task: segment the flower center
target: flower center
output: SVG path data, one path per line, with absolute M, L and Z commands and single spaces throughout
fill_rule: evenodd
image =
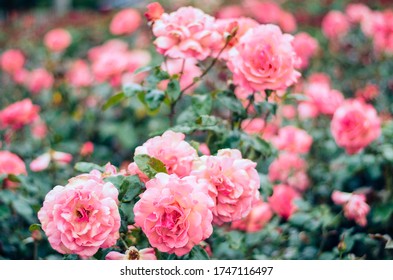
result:
M 137 249 L 133 249 L 129 250 L 129 251 L 127 255 L 128 260 L 138 260 L 140 259 L 140 255 Z
M 76 215 L 78 219 L 77 221 L 80 222 L 87 222 L 89 221 L 89 217 L 90 211 L 87 210 L 83 208 L 80 208 L 76 210 Z

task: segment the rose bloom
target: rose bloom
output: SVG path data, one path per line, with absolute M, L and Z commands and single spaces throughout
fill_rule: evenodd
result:
M 306 32 L 302 32 L 295 35 L 292 44 L 296 53 L 300 58 L 299 62 L 300 62 L 298 67 L 301 69 L 304 69 L 308 67 L 310 58 L 316 55 L 317 51 L 318 51 L 319 47 L 318 41 L 307 33 Z
M 125 52 L 128 50 L 128 44 L 125 42 L 121 40 L 117 39 L 111 39 L 113 40 L 109 40 L 102 45 L 91 48 L 88 52 L 88 58 L 93 62 L 99 59 L 102 54 L 106 53 Z
M 301 119 L 314 118 L 318 116 L 319 114 L 319 112 L 317 108 L 314 103 L 308 102 L 300 102 L 297 109 L 298 109 L 298 114 L 300 118 Z
M 326 38 L 333 40 L 335 40 L 346 35 L 348 32 L 350 28 L 350 24 L 346 16 L 346 15 L 339 11 L 331 11 L 323 18 L 322 23 L 322 31 Z
M 282 185 L 277 185 L 273 187 L 273 195 L 268 198 L 269 205 L 274 212 L 286 220 L 291 217 L 293 213 L 297 212 L 297 207 L 293 201 L 301 197 L 292 187 L 286 185 Z
M 358 89 L 355 94 L 356 97 L 362 99 L 366 101 L 370 101 L 374 99 L 378 96 L 380 91 L 378 85 L 372 84 L 367 84 L 364 88 Z
M 348 100 L 336 110 L 331 123 L 331 132 L 338 146 L 343 147 L 348 154 L 355 154 L 359 152 L 380 136 L 381 132 L 381 122 L 374 107 L 361 101 L 356 99 Z
M 264 91 L 265 89 L 276 90 L 283 90 L 297 81 L 301 74 L 295 68 L 298 58 L 291 44 L 293 36 L 287 34 L 283 34 L 277 26 L 269 24 L 259 26 L 251 29 L 244 35 L 240 39 L 236 47 L 231 49 L 229 53 L 228 66 L 233 74 L 234 83 L 250 91 Z
M 69 183 L 65 186 L 57 186 L 46 195 L 43 206 L 38 213 L 38 218 L 41 222 L 42 228 L 48 237 L 48 241 L 55 250 L 62 254 L 77 254 L 83 258 L 87 258 L 92 256 L 97 252 L 99 248 L 108 248 L 116 244 L 119 234 L 120 222 L 121 220 L 118 208 L 118 190 L 112 183 L 103 181 L 99 176 L 93 173 L 80 175 L 69 180 Z
M 165 11 L 164 10 L 160 3 L 156 2 L 154 2 L 147 5 L 147 10 L 145 14 L 144 14 L 146 18 L 149 22 L 154 21 L 159 19 Z
M 136 31 L 140 25 L 142 21 L 142 19 L 138 11 L 134 9 L 130 8 L 122 10 L 115 15 L 110 24 L 110 32 L 114 35 L 129 35 Z
M 203 182 L 197 182 L 196 176 L 188 176 L 181 178 L 174 174 L 170 175 L 162 173 L 158 173 L 156 177 L 146 183 L 146 191 L 141 195 L 141 199 L 134 206 L 135 224 L 140 227 L 146 235 L 151 245 L 159 250 L 170 254 L 175 253 L 178 257 L 190 252 L 193 247 L 211 235 L 213 230 L 212 225 L 212 214 L 211 209 L 214 205 L 212 198 L 208 195 L 207 184 Z
M 139 250 L 134 246 L 130 246 L 124 254 L 114 251 L 108 253 L 105 258 L 107 260 L 157 260 L 154 249 L 152 248 L 147 248 L 140 250 Z
M 312 138 L 305 130 L 297 128 L 293 126 L 287 126 L 280 129 L 277 136 L 272 139 L 272 143 L 278 150 L 282 151 L 286 151 L 291 153 L 295 153 L 304 154 L 308 153 L 311 147 L 313 140 Z
M 91 141 L 87 141 L 89 142 L 86 142 L 81 146 L 80 151 L 80 155 L 83 156 L 87 156 L 91 155 L 94 151 L 94 145 Z
M 360 23 L 368 18 L 371 11 L 369 7 L 361 3 L 349 3 L 345 10 L 345 13 L 350 21 L 353 23 Z
M 185 89 L 188 86 L 193 83 L 194 78 L 199 77 L 202 73 L 201 69 L 197 65 L 197 60 L 191 58 L 186 60 L 180 59 L 169 59 L 163 62 L 161 66 L 163 70 L 168 72 L 171 76 L 177 74 L 181 77 L 179 81 L 181 90 Z M 160 82 L 158 86 L 162 89 L 166 89 L 167 85 L 169 81 L 165 79 L 165 81 Z M 186 91 L 186 93 L 191 93 L 196 86 L 193 86 Z
M 373 14 L 371 34 L 372 34 L 373 42 L 374 47 L 377 52 L 384 52 L 391 55 L 393 54 L 393 10 L 387 9 L 382 12 Z
M 0 174 L 13 175 L 27 175 L 25 164 L 23 160 L 18 156 L 15 154 L 8 151 L 0 151 Z M 18 186 L 18 184 L 14 182 L 12 182 L 7 179 L 4 182 L 5 186 L 10 188 L 14 188 Z
M 334 89 L 331 89 L 330 86 L 324 83 L 314 82 L 315 83 L 310 83 L 306 85 L 304 90 L 305 94 L 309 99 L 309 101 L 304 101 L 312 103 L 315 106 L 319 113 L 327 115 L 333 115 L 337 108 L 344 102 L 344 98 L 343 94 L 339 91 Z
M 15 83 L 19 85 L 24 85 L 28 82 L 27 81 L 29 75 L 29 71 L 23 68 L 19 70 L 18 70 L 12 74 L 12 78 Z
M 18 130 L 24 126 L 32 123 L 39 118 L 38 112 L 39 114 L 40 108 L 38 105 L 34 105 L 30 99 L 24 99 L 21 101 L 19 101 L 12 104 L 0 111 L 0 129 L 4 129 L 8 127 L 14 130 Z
M 236 229 L 241 230 L 247 232 L 256 232 L 261 230 L 271 219 L 273 214 L 268 203 L 264 202 L 261 199 L 253 208 L 249 214 L 244 219 L 232 222 L 231 227 L 232 229 Z
M 67 80 L 69 84 L 75 87 L 86 87 L 90 86 L 93 82 L 93 76 L 90 69 L 88 65 L 84 60 L 78 59 L 72 63 L 72 65 L 68 71 L 66 75 Z
M 32 136 L 37 139 L 43 139 L 46 137 L 48 130 L 48 128 L 45 122 L 40 118 L 38 118 L 32 123 L 31 130 Z
M 150 139 L 140 146 L 135 149 L 135 155 L 145 154 L 158 159 L 164 163 L 169 174 L 175 174 L 181 177 L 189 175 L 191 171 L 193 162 L 198 156 L 196 150 L 188 143 L 184 140 L 186 136 L 182 133 L 178 133 L 171 131 L 167 131 L 161 136 L 157 136 Z M 134 170 L 136 165 L 134 162 L 133 167 L 129 167 L 129 171 Z
M 163 55 L 172 58 L 194 58 L 198 60 L 204 60 L 217 48 L 217 44 L 220 44 L 221 36 L 215 29 L 215 19 L 197 8 L 189 7 L 183 7 L 169 14 L 167 13 L 162 14 L 160 18 L 154 22 L 152 29 L 153 33 L 156 37 L 154 43 L 158 52 Z
M 278 158 L 277 158 L 270 164 L 269 169 L 268 176 L 270 181 L 274 183 L 278 182 L 289 185 L 299 191 L 305 191 L 309 186 L 310 182 L 306 172 L 307 168 L 306 162 L 296 154 L 286 153 L 281 153 Z
M 334 191 L 332 194 L 332 199 L 335 204 L 339 205 L 343 205 L 344 209 L 344 215 L 350 220 L 354 220 L 358 224 L 363 227 L 367 225 L 367 215 L 370 210 L 370 206 L 366 202 L 366 196 L 362 194 L 347 193 L 338 191 Z
M 72 160 L 73 158 L 71 154 L 52 150 L 39 156 L 33 160 L 30 164 L 30 169 L 34 172 L 39 172 L 44 170 L 47 169 L 51 161 L 52 161 L 60 165 L 65 165 L 69 164 Z
M 297 28 L 297 24 L 296 19 L 292 13 L 287 12 L 283 10 L 282 9 L 279 15 L 277 24 L 279 25 L 284 32 L 290 33 L 295 32 Z
M 230 6 L 225 6 L 220 8 L 217 12 L 215 16 L 218 19 L 226 19 L 239 18 L 245 16 L 245 13 L 244 8 L 238 5 L 228 5 Z
M 34 94 L 36 94 L 42 91 L 43 90 L 49 89 L 53 86 L 54 82 L 54 79 L 51 73 L 50 73 L 46 70 L 42 68 L 38 68 L 29 73 L 29 74 L 26 81 L 27 88 Z
M 55 52 L 61 52 L 65 50 L 71 43 L 72 42 L 72 38 L 70 34 L 67 30 L 59 28 L 49 31 L 44 37 L 44 43 L 45 45 L 50 51 Z
M 217 156 L 203 156 L 198 160 L 194 162 L 193 170 L 191 174 L 197 177 L 199 181 L 207 181 L 209 188 L 209 194 L 215 202 L 215 206 L 213 210 L 214 217 L 213 222 L 218 225 L 228 222 L 239 220 L 247 216 L 250 212 L 252 208 L 259 200 L 260 179 L 256 168 L 256 163 L 247 159 L 243 159 L 239 150 L 233 149 L 224 149 L 218 151 Z
M 1 69 L 6 72 L 10 74 L 14 74 L 23 68 L 23 66 L 25 62 L 25 58 L 23 54 L 20 50 L 14 49 L 10 49 L 6 51 L 1 55 L 0 60 Z
M 102 82 L 109 81 L 111 85 L 115 87 L 120 85 L 121 79 L 121 74 L 127 70 L 128 64 L 128 59 L 127 52 L 106 52 L 100 55 L 98 59 L 93 62 L 92 67 L 92 71 L 95 78 L 98 82 Z

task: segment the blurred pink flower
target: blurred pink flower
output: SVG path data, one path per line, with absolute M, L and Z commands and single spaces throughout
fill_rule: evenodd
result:
M 297 207 L 294 202 L 295 199 L 300 198 L 300 195 L 291 187 L 286 185 L 277 185 L 273 187 L 273 194 L 268 199 L 269 204 L 273 211 L 280 216 L 286 220 L 291 217 L 293 213 L 297 212 Z
M 90 86 L 93 82 L 94 77 L 93 76 L 91 71 L 88 65 L 84 60 L 78 59 L 72 63 L 72 65 L 68 71 L 66 75 L 67 80 L 69 84 L 75 87 L 86 87 Z
M 349 3 L 345 10 L 345 14 L 346 14 L 350 22 L 355 23 L 360 23 L 364 20 L 367 20 L 371 12 L 370 8 L 364 4 L 362 3 Z
M 270 208 L 269 204 L 260 200 L 252 209 L 250 213 L 246 217 L 241 220 L 239 220 L 232 222 L 231 227 L 233 229 L 237 229 L 248 232 L 255 232 L 259 231 L 269 222 L 273 215 L 272 211 Z
M 114 185 L 109 182 L 104 182 L 101 178 L 92 174 L 84 174 L 70 179 L 66 186 L 57 186 L 46 195 L 43 206 L 38 213 L 38 218 L 41 222 L 42 228 L 48 237 L 48 241 L 55 250 L 62 254 L 77 254 L 83 258 L 87 258 L 92 256 L 97 252 L 99 248 L 108 248 L 116 244 L 119 234 L 120 222 L 121 220 L 118 208 L 118 191 Z
M 16 49 L 9 49 L 2 53 L 0 60 L 1 69 L 6 72 L 10 74 L 14 74 L 21 70 L 22 69 L 25 62 L 25 58 L 23 54 L 20 50 Z
M 344 104 L 339 107 L 334 114 L 331 124 L 331 132 L 338 146 L 343 147 L 348 154 L 355 154 L 359 152 L 380 136 L 381 132 L 381 122 L 374 107 L 359 100 L 355 99 L 344 101 Z
M 144 14 L 147 20 L 150 22 L 160 19 L 160 18 L 165 11 L 164 10 L 160 3 L 156 2 L 154 2 L 147 5 L 147 10 L 145 14 Z
M 230 6 L 226 6 L 222 7 L 217 11 L 216 16 L 217 19 L 228 19 L 239 18 L 245 16 L 245 11 L 242 6 L 236 5 L 228 5 Z
M 141 195 L 141 199 L 136 203 L 134 208 L 135 220 L 136 225 L 141 227 L 143 231 L 147 236 L 151 245 L 159 250 L 170 254 L 174 253 L 179 256 L 186 254 L 196 245 L 211 235 L 213 230 L 212 225 L 212 214 L 211 209 L 214 205 L 212 198 L 208 195 L 207 184 L 203 182 L 197 182 L 196 177 L 192 176 L 188 176 L 180 178 L 174 174 L 170 175 L 162 173 L 158 173 L 156 177 L 146 183 L 146 191 Z
M 29 90 L 34 94 L 36 94 L 42 91 L 42 90 L 46 90 L 50 89 L 53 85 L 54 83 L 54 79 L 51 73 L 50 73 L 46 70 L 42 68 L 38 68 L 30 72 L 28 76 L 26 78 L 26 85 Z
M 37 139 L 41 139 L 45 138 L 48 132 L 48 128 L 45 122 L 40 118 L 38 118 L 32 123 L 31 130 L 32 136 Z
M 348 32 L 350 28 L 350 24 L 345 14 L 339 11 L 337 11 L 333 10 L 333 11 L 328 12 L 325 16 L 322 21 L 322 30 L 325 37 L 332 40 L 336 40 L 346 35 Z
M 356 97 L 362 99 L 366 101 L 370 101 L 374 99 L 379 95 L 380 91 L 378 85 L 373 84 L 369 83 L 371 84 L 368 84 L 363 88 L 357 90 L 355 94 Z
M 191 175 L 196 176 L 199 181 L 207 182 L 209 189 L 209 194 L 215 202 L 215 206 L 213 210 L 214 219 L 213 220 L 215 224 L 220 225 L 226 222 L 230 222 L 242 219 L 249 214 L 253 206 L 258 202 L 259 198 L 260 179 L 256 168 L 256 163 L 247 159 L 243 159 L 239 150 L 233 149 L 223 149 L 218 151 L 217 156 L 203 156 L 198 160 L 195 161 Z
M 71 34 L 66 30 L 64 29 L 59 28 L 51 30 L 44 36 L 44 43 L 45 45 L 50 51 L 55 52 L 61 52 L 63 51 L 71 44 L 72 40 Z
M 142 21 L 142 19 L 138 11 L 134 9 L 130 8 L 128 8 L 118 12 L 113 18 L 110 24 L 110 32 L 115 35 L 129 35 L 136 31 L 140 25 Z
M 21 101 L 19 101 L 12 104 L 0 111 L 0 129 L 4 129 L 8 127 L 14 130 L 21 129 L 23 126 L 31 124 L 39 118 L 39 114 L 40 108 L 38 105 L 34 105 L 30 99 L 24 99 Z
M 286 151 L 292 153 L 304 154 L 308 153 L 311 147 L 313 140 L 312 138 L 305 130 L 297 128 L 293 126 L 287 126 L 280 129 L 277 136 L 273 137 L 272 142 L 277 149 L 281 151 Z
M 34 172 L 39 172 L 47 169 L 52 161 L 60 165 L 65 165 L 69 164 L 72 160 L 72 158 L 73 158 L 71 154 L 57 151 L 50 150 L 52 151 L 50 151 L 39 156 L 30 163 L 30 169 Z
M 233 74 L 234 83 L 250 91 L 279 90 L 285 89 L 296 82 L 301 74 L 294 68 L 297 62 L 298 58 L 291 44 L 293 37 L 288 34 L 283 34 L 277 26 L 269 24 L 259 26 L 251 29 L 244 35 L 240 39 L 236 47 L 231 49 L 229 53 L 228 66 Z
M 24 161 L 18 156 L 15 154 L 8 151 L 0 151 L 0 175 L 6 174 L 7 175 L 27 175 L 27 173 Z M 9 181 L 8 179 L 5 179 L 5 186 L 9 188 L 16 188 L 18 185 L 18 183 Z
M 314 56 L 315 56 L 319 48 L 319 46 L 318 41 L 307 33 L 306 32 L 302 32 L 295 35 L 292 44 L 296 53 L 300 58 L 299 62 L 300 62 L 299 66 L 297 66 L 301 69 L 304 69 L 308 67 L 309 63 L 309 60 Z
M 338 191 L 334 191 L 332 194 L 332 199 L 334 203 L 338 205 L 342 205 L 344 210 L 344 215 L 350 220 L 354 220 L 358 224 L 363 227 L 367 225 L 367 215 L 370 210 L 370 206 L 366 202 L 366 196 L 362 194 L 347 193 Z
M 90 141 L 83 143 L 83 144 L 80 149 L 80 155 L 85 157 L 91 155 L 94 151 L 94 144 L 91 142 Z
M 139 250 L 134 246 L 130 246 L 124 254 L 114 251 L 109 252 L 104 259 L 109 260 L 157 260 L 154 249 L 152 248 L 147 248 L 140 250 Z

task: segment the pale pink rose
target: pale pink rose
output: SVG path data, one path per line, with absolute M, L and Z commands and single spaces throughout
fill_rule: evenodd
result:
M 135 149 L 135 155 L 145 154 L 158 159 L 164 163 L 169 174 L 175 174 L 181 177 L 190 175 L 193 162 L 198 157 L 197 152 L 190 144 L 184 141 L 185 137 L 184 133 L 178 133 L 171 131 L 167 131 L 161 136 L 157 136 L 150 139 L 140 146 Z
M 329 11 L 325 16 L 322 21 L 322 30 L 325 37 L 332 40 L 336 40 L 346 35 L 348 32 L 350 28 L 350 24 L 345 14 L 339 11 Z
M 150 180 L 150 178 L 140 170 L 135 162 L 133 162 L 129 164 L 127 168 L 127 174 L 131 175 L 137 175 L 141 181 L 145 183 Z
M 72 178 L 66 186 L 57 186 L 46 195 L 43 206 L 38 213 L 38 218 L 41 222 L 42 228 L 48 237 L 48 241 L 55 250 L 62 254 L 77 254 L 83 258 L 87 258 L 92 256 L 97 252 L 99 248 L 108 248 L 114 245 L 119 237 L 119 231 L 121 219 L 118 208 L 118 191 L 114 185 L 109 182 L 104 182 L 101 178 L 92 174 L 85 174 Z
M 136 225 L 142 228 L 148 239 L 151 245 L 159 250 L 170 254 L 174 253 L 179 256 L 186 254 L 196 245 L 211 235 L 213 230 L 212 225 L 213 216 L 211 210 L 215 203 L 208 194 L 207 184 L 203 182 L 197 182 L 196 176 L 188 176 L 180 178 L 174 174 L 170 175 L 162 173 L 158 173 L 156 177 L 146 183 L 146 191 L 141 195 L 141 199 L 136 203 L 134 208 L 135 220 Z
M 18 156 L 15 154 L 8 151 L 0 151 L 0 174 L 13 175 L 27 175 L 27 173 L 24 161 Z M 18 186 L 18 183 L 12 182 L 7 179 L 5 179 L 4 183 L 6 187 L 10 188 L 14 188 Z
M 21 101 L 19 101 L 12 104 L 0 111 L 0 129 L 10 128 L 14 130 L 17 130 L 23 127 L 23 126 L 31 124 L 39 118 L 38 114 L 41 108 L 37 105 L 34 105 L 30 99 L 24 99 Z
M 191 58 L 185 60 L 181 59 L 168 59 L 162 63 L 161 68 L 169 73 L 171 76 L 177 74 L 180 76 L 180 82 L 179 80 L 181 90 L 185 89 L 185 88 L 193 83 L 194 78 L 200 77 L 202 73 L 201 69 L 197 65 L 197 60 L 192 58 Z M 168 82 L 168 80 L 160 82 L 159 87 L 163 89 L 166 89 Z M 195 89 L 196 85 L 187 90 L 186 93 L 191 93 Z
M 358 224 L 363 227 L 367 225 L 367 215 L 370 210 L 370 206 L 366 202 L 366 195 L 362 194 L 347 193 L 338 191 L 334 191 L 332 195 L 332 199 L 334 203 L 338 205 L 342 205 L 344 210 L 344 216 L 350 220 L 354 220 Z
M 74 61 L 72 65 L 68 71 L 66 75 L 67 80 L 69 84 L 75 87 L 87 87 L 93 84 L 93 79 L 94 79 L 90 69 L 88 65 L 84 60 L 79 59 L 75 61 Z
M 147 10 L 145 14 L 144 14 L 147 20 L 150 22 L 154 21 L 159 19 L 165 11 L 164 10 L 160 3 L 156 2 L 154 2 L 147 5 Z
M 127 71 L 132 72 L 133 72 L 139 68 L 146 66 L 150 63 L 152 58 L 150 53 L 148 51 L 140 49 L 140 50 L 135 49 L 127 52 L 128 60 Z
M 366 101 L 370 101 L 374 99 L 379 95 L 380 91 L 378 85 L 372 84 L 368 84 L 363 88 L 359 89 L 356 91 L 355 96 L 358 98 L 360 98 Z
M 330 88 L 327 84 L 323 83 L 313 82 L 315 83 L 310 83 L 306 85 L 304 90 L 305 94 L 310 100 L 306 101 L 312 103 L 317 109 L 319 113 L 329 115 L 333 115 L 336 109 L 341 106 L 344 101 L 344 96 L 340 91 Z
M 265 1 L 251 0 L 247 0 L 244 4 L 245 9 L 251 14 L 253 18 L 254 18 L 259 22 L 264 24 L 271 23 L 278 23 L 282 10 L 280 6 L 276 3 L 273 1 Z
M 292 187 L 286 185 L 282 185 L 277 185 L 273 187 L 273 194 L 268 199 L 269 204 L 271 208 L 275 213 L 281 217 L 286 220 L 291 217 L 293 213 L 297 212 L 297 206 L 293 201 L 301 197 Z
M 244 219 L 232 222 L 231 227 L 232 229 L 236 229 L 248 232 L 256 232 L 261 230 L 271 219 L 273 215 L 272 211 L 270 208 L 269 204 L 260 200 L 257 204 L 251 211 Z
M 111 85 L 115 87 L 120 85 L 121 81 L 121 74 L 127 70 L 128 64 L 128 57 L 127 52 L 119 51 L 117 52 L 104 52 L 99 56 L 100 57 L 93 62 L 92 67 L 92 71 L 95 78 L 98 82 L 103 82 L 107 81 L 111 83 Z
M 331 132 L 338 146 L 343 147 L 348 154 L 355 154 L 359 152 L 380 136 L 381 132 L 381 122 L 378 116 L 377 112 L 373 106 L 356 99 L 348 100 L 336 110 L 331 123 Z
M 134 246 L 130 246 L 124 254 L 114 251 L 110 252 L 105 256 L 106 260 L 157 260 L 154 249 L 152 248 L 147 248 L 140 250 L 139 250 Z
M 385 24 L 384 16 L 382 11 L 372 11 L 361 21 L 360 25 L 362 32 L 368 37 L 372 39 L 376 32 L 383 30 L 383 27 Z
M 310 75 L 307 80 L 309 84 L 310 83 L 321 83 L 329 86 L 329 88 L 331 84 L 331 80 L 330 78 L 326 73 L 318 72 Z
M 281 108 L 281 113 L 283 117 L 289 120 L 291 120 L 295 118 L 297 114 L 297 111 L 295 106 L 291 105 L 283 105 Z
M 207 155 L 207 156 L 211 155 L 210 149 L 209 148 L 207 144 L 205 143 L 201 143 L 199 146 L 199 152 L 203 154 L 203 155 Z
M 364 20 L 366 20 L 371 12 L 372 12 L 369 7 L 364 4 L 360 3 L 349 3 L 345 10 L 345 13 L 350 21 L 353 23 L 360 23 Z
M 281 28 L 284 32 L 291 33 L 295 32 L 297 28 L 297 24 L 296 19 L 292 13 L 287 12 L 283 10 L 282 9 L 279 15 L 277 23 Z
M 154 22 L 152 29 L 156 39 L 154 43 L 158 52 L 163 55 L 172 58 L 194 58 L 198 60 L 203 60 L 210 56 L 220 42 L 221 38 L 220 34 L 215 29 L 215 19 L 197 8 L 189 7 L 181 7 L 176 11 L 169 14 L 166 13 L 162 14 L 160 18 Z
M 58 28 L 50 31 L 44 36 L 44 43 L 45 45 L 50 51 L 55 52 L 61 52 L 63 51 L 71 44 L 72 40 L 71 34 L 66 30 L 64 29 Z
M 306 162 L 296 154 L 286 153 L 281 153 L 278 158 L 277 158 L 270 164 L 269 169 L 268 175 L 269 179 L 272 183 L 282 183 L 290 186 L 300 191 L 305 191 L 309 186 L 310 182 L 306 172 L 307 168 Z
M 48 132 L 48 129 L 46 124 L 42 119 L 38 118 L 33 123 L 31 127 L 31 132 L 33 137 L 37 139 L 42 139 L 46 137 Z
M 86 142 L 81 146 L 80 151 L 80 155 L 84 157 L 91 155 L 94 151 L 94 145 L 91 141 L 87 141 L 89 142 Z
M 315 104 L 308 102 L 300 102 L 298 106 L 298 112 L 299 116 L 301 119 L 314 118 L 318 116 L 319 114 L 318 108 L 317 108 Z
M 115 15 L 110 24 L 110 32 L 115 35 L 129 35 L 136 31 L 140 25 L 142 21 L 142 19 L 138 11 L 134 9 L 130 8 L 129 8 L 122 10 Z
M 26 83 L 27 88 L 34 94 L 36 94 L 42 91 L 42 90 L 46 90 L 50 89 L 53 85 L 54 83 L 54 79 L 51 73 L 50 73 L 46 70 L 42 68 L 38 68 L 30 72 L 27 78 Z
M 393 54 L 393 10 L 387 9 L 382 12 L 373 14 L 371 33 L 373 39 L 373 43 L 374 47 L 377 52 L 384 52 L 388 54 Z
M 245 217 L 249 214 L 253 206 L 258 202 L 259 198 L 260 179 L 256 168 L 256 163 L 247 159 L 243 159 L 239 150 L 233 149 L 224 149 L 218 151 L 217 156 L 203 156 L 198 160 L 194 162 L 193 170 L 191 174 L 197 177 L 199 181 L 206 181 L 209 187 L 209 194 L 215 202 L 215 206 L 213 212 L 214 217 L 213 222 L 218 225 L 228 222 L 236 221 Z
M 297 62 L 298 58 L 291 44 L 293 37 L 288 34 L 283 34 L 277 26 L 269 24 L 259 26 L 251 29 L 244 35 L 240 39 L 236 47 L 230 50 L 227 64 L 233 75 L 234 83 L 250 91 L 264 91 L 265 89 L 276 90 L 283 90 L 295 83 L 301 74 L 294 68 Z
M 304 69 L 308 67 L 310 59 L 317 54 L 319 47 L 318 41 L 307 33 L 306 32 L 302 32 L 295 35 L 292 44 L 296 53 L 300 58 L 299 62 L 300 62 L 299 66 L 297 66 L 301 69 Z
M 14 74 L 23 68 L 23 66 L 25 62 L 25 58 L 23 54 L 20 50 L 14 49 L 10 49 L 4 52 L 3 52 L 0 58 L 0 61 L 1 69 L 6 72 L 10 74 Z
M 19 85 L 25 85 L 29 76 L 29 71 L 25 69 L 21 68 L 23 69 L 18 70 L 15 72 L 14 72 L 12 77 L 14 82 Z
M 59 164 L 69 164 L 72 160 L 73 158 L 71 154 L 63 152 L 56 151 L 52 151 L 51 154 L 51 156 L 52 160 Z
M 128 44 L 125 42 L 121 40 L 117 39 L 113 39 L 106 42 L 102 45 L 91 48 L 88 52 L 88 58 L 93 62 L 99 59 L 102 54 L 107 53 L 111 53 L 126 52 L 128 49 Z
M 51 157 L 50 153 L 44 153 L 36 158 L 30 163 L 30 167 L 31 171 L 35 172 L 39 172 L 47 169 L 48 168 L 51 161 Z
M 280 129 L 277 136 L 272 139 L 272 143 L 278 150 L 282 151 L 286 151 L 292 153 L 304 154 L 308 153 L 311 147 L 313 140 L 312 138 L 305 130 L 297 128 L 293 126 L 287 126 Z
M 245 16 L 245 12 L 243 8 L 241 6 L 237 5 L 228 5 L 230 6 L 225 6 L 219 9 L 215 16 L 218 19 L 226 19 L 239 18 Z

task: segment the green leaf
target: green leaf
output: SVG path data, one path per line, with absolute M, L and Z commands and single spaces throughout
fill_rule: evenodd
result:
M 123 92 L 121 92 L 117 94 L 110 97 L 103 106 L 103 109 L 104 111 L 115 105 L 119 103 L 126 98 L 126 94 Z
M 172 102 L 176 101 L 179 99 L 181 91 L 179 83 L 179 81 L 175 79 L 171 79 L 168 84 L 167 87 L 166 91 L 169 97 Z
M 20 198 L 13 201 L 12 200 L 12 205 L 15 211 L 24 218 L 29 221 L 32 219 L 33 215 L 33 211 L 29 204 L 26 200 Z
M 153 73 L 154 77 L 158 79 L 160 81 L 170 79 L 170 76 L 168 72 L 163 70 L 162 70 L 160 66 L 158 66 L 154 68 L 154 72 Z
M 140 170 L 147 176 L 151 179 L 152 178 L 158 173 L 167 173 L 167 171 L 165 165 L 159 160 L 153 157 L 151 157 L 145 154 L 141 154 L 143 155 L 138 155 L 134 156 L 134 160 Z
M 145 94 L 144 99 L 146 104 L 150 110 L 155 110 L 159 108 L 165 97 L 165 93 L 162 91 L 157 89 L 153 89 Z
M 141 85 L 136 83 L 131 83 L 133 84 L 127 84 L 122 87 L 122 89 L 126 97 L 131 97 L 139 93 L 144 91 L 144 89 Z
M 231 111 L 236 113 L 241 116 L 245 117 L 246 115 L 246 111 L 242 103 L 235 97 L 223 96 L 219 95 L 218 98 L 219 102 L 225 107 L 229 109 Z
M 139 195 L 143 187 L 142 183 L 137 175 L 133 175 L 135 176 L 125 176 L 120 186 L 121 200 L 121 201 L 125 203 L 130 202 L 136 197 Z
M 294 225 L 298 226 L 302 226 L 306 224 L 307 222 L 311 220 L 311 216 L 309 214 L 303 213 L 295 213 L 290 217 L 289 222 L 293 224 Z
M 185 258 L 185 259 L 190 260 L 209 260 L 209 257 L 205 250 L 200 246 L 198 245 L 196 246 L 194 246 L 190 252 Z
M 135 70 L 134 73 L 135 75 L 143 72 L 147 72 L 152 70 L 154 68 L 151 66 L 143 66 L 145 67 L 141 67 Z
M 195 113 L 199 115 L 208 115 L 210 114 L 212 109 L 213 101 L 210 95 L 208 94 L 204 95 L 193 95 L 192 98 L 192 107 Z
M 31 226 L 30 224 L 29 231 L 32 232 L 36 230 L 40 230 L 41 229 L 41 225 L 39 224 L 32 224 Z
M 93 163 L 83 162 L 78 162 L 77 164 L 76 162 L 74 169 L 77 171 L 84 173 L 88 173 L 93 170 L 95 169 L 100 171 L 103 172 L 105 171 L 104 167 L 102 167 L 98 165 Z
M 201 115 L 201 116 L 197 118 L 196 123 L 197 124 L 201 126 L 214 126 L 218 124 L 218 119 L 216 117 L 207 115 Z

